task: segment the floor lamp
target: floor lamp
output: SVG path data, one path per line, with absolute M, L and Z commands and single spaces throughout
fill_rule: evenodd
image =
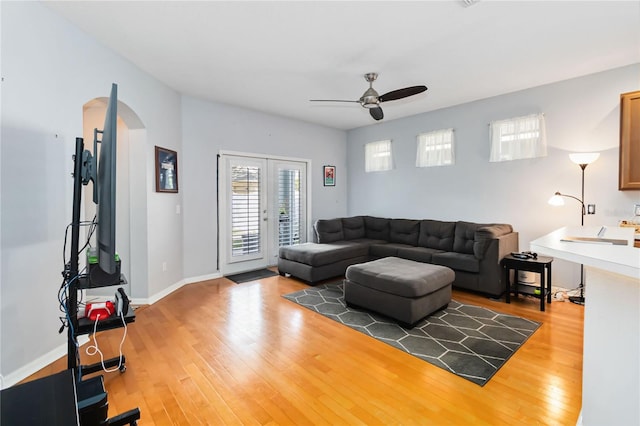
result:
M 549 204 L 556 206 L 564 205 L 563 197 L 571 198 L 579 202 L 581 206 L 581 226 L 584 226 L 584 216 L 587 214 L 584 202 L 584 176 L 586 167 L 598 159 L 600 154 L 598 153 L 574 153 L 569 155 L 571 161 L 579 165 L 581 169 L 582 176 L 581 181 L 581 198 L 557 192 L 549 199 Z M 570 296 L 569 300 L 574 303 L 584 305 L 585 301 L 584 294 L 584 265 L 581 264 L 580 281 L 579 287 L 580 289 L 580 296 Z

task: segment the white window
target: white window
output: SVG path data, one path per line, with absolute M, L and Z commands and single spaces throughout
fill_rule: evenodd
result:
M 365 172 L 384 171 L 392 169 L 392 161 L 391 140 L 385 140 L 381 141 L 373 142 L 365 144 Z
M 417 144 L 416 167 L 424 167 L 450 165 L 454 164 L 454 134 L 453 129 L 444 129 L 417 135 Z
M 522 117 L 519 117 L 496 121 L 490 123 L 491 146 L 490 162 L 496 162 L 539 157 L 543 157 L 547 155 L 545 126 L 543 114 L 534 114 Z

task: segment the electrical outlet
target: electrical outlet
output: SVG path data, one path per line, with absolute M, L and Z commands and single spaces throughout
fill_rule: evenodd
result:
M 587 214 L 595 214 L 596 210 L 596 205 L 594 204 L 588 204 L 587 207 Z
M 635 204 L 634 209 L 634 215 L 636 216 L 640 216 L 640 204 Z
M 165 272 L 167 271 L 167 264 L 168 263 L 164 262 L 162 264 L 162 271 Z

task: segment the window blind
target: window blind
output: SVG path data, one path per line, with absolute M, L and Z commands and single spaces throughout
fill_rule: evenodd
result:
M 232 256 L 238 256 L 260 252 L 260 228 L 261 224 L 260 217 L 260 168 L 256 167 L 238 166 L 232 166 L 232 191 L 231 210 L 232 232 Z
M 279 246 L 286 246 L 300 243 L 302 209 L 300 189 L 300 170 L 279 169 L 278 174 L 278 185 L 279 233 Z

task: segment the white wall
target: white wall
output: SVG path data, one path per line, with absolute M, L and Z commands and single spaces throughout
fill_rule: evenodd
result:
M 217 243 L 216 216 L 216 156 L 222 150 L 290 157 L 312 160 L 311 180 L 312 208 L 312 222 L 319 218 L 337 217 L 346 215 L 347 176 L 346 171 L 346 132 L 276 116 L 183 96 L 182 105 L 184 151 L 181 174 L 184 191 L 184 230 L 185 246 L 184 255 L 185 277 L 197 277 L 210 275 L 216 272 Z M 322 166 L 328 164 L 337 166 L 336 187 L 324 187 L 322 181 Z
M 640 202 L 640 191 L 618 191 L 619 97 L 621 93 L 640 89 L 640 64 L 621 68 L 405 118 L 348 131 L 348 163 L 349 177 L 348 210 L 350 215 L 367 214 L 380 216 L 511 223 L 520 234 L 520 249 L 527 250 L 530 241 L 559 227 L 580 224 L 580 204 L 568 198 L 563 208 L 549 206 L 546 201 L 556 191 L 580 197 L 581 185 L 580 168 L 569 160 L 567 153 L 581 151 L 599 151 L 602 156 L 585 170 L 585 202 L 597 204 L 596 214 L 585 217 L 585 225 L 617 225 L 618 221 L 632 217 L 634 203 Z M 548 157 L 489 164 L 489 121 L 537 112 L 545 113 L 548 142 Z M 455 129 L 455 165 L 449 167 L 415 168 L 416 138 L 418 133 L 450 127 Z M 390 172 L 364 173 L 364 143 L 391 138 L 395 168 Z M 579 270 L 558 260 L 554 265 L 554 283 L 570 288 L 579 282 Z
M 60 313 L 56 296 L 61 280 L 64 229 L 71 220 L 72 183 L 70 176 L 76 136 L 81 136 L 83 131 L 83 105 L 94 98 L 108 96 L 112 81 L 119 84 L 119 98 L 139 116 L 145 127 L 147 146 L 133 148 L 140 160 L 139 168 L 146 171 L 146 181 L 140 183 L 148 207 L 146 216 L 135 215 L 131 225 L 155 230 L 148 233 L 146 244 L 136 244 L 137 250 L 148 246 L 150 251 L 139 254 L 148 264 L 131 264 L 132 275 L 148 277 L 148 282 L 132 282 L 132 290 L 139 289 L 139 298 L 149 297 L 181 281 L 183 277 L 182 220 L 174 211 L 182 195 L 156 194 L 153 189 L 154 144 L 181 151 L 180 96 L 176 93 L 98 43 L 38 2 L 2 2 L 1 26 L 2 84 L 1 175 L 1 206 L 0 371 L 6 387 L 42 366 L 42 360 L 63 355 L 66 336 L 57 334 Z M 167 272 L 162 272 L 161 263 L 166 260 L 169 264 Z M 146 140 L 136 136 L 129 140 Z

